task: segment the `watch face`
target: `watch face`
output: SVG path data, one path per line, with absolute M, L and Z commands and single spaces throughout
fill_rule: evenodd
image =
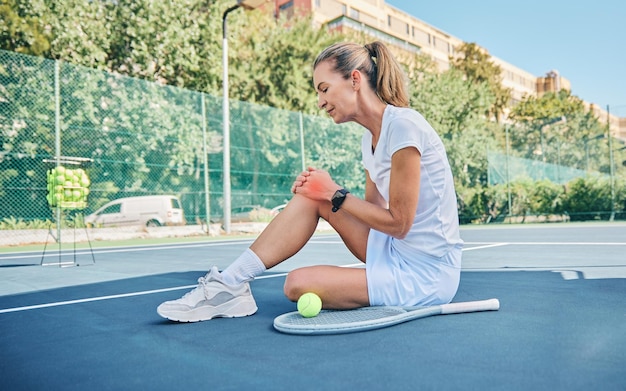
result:
M 340 189 L 335 192 L 331 200 L 331 201 L 333 205 L 332 212 L 337 212 L 345 199 L 347 194 L 350 193 L 345 189 Z
M 336 199 L 345 198 L 345 196 L 349 193 L 348 191 L 344 189 L 340 189 L 335 192 L 332 198 L 333 200 Z

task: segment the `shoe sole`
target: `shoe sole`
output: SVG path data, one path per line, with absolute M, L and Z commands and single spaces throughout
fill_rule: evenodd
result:
M 226 318 L 243 317 L 253 315 L 258 309 L 254 301 L 246 300 L 244 301 L 235 299 L 216 307 L 200 307 L 187 311 L 168 311 L 165 313 L 157 309 L 158 314 L 164 318 L 177 322 L 184 322 L 188 323 L 195 322 L 199 322 L 209 320 L 216 318 Z

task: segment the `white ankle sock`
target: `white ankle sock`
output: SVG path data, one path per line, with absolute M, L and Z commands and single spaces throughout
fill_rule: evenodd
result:
M 243 253 L 230 265 L 223 271 L 221 273 L 223 282 L 228 285 L 237 285 L 250 280 L 261 274 L 267 269 L 258 256 L 250 249 L 248 249 Z

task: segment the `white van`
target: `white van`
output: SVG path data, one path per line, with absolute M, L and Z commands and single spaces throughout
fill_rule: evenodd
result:
M 90 227 L 97 227 L 139 225 L 153 227 L 168 225 L 185 225 L 184 214 L 179 200 L 177 197 L 169 195 L 155 195 L 153 196 L 145 196 L 121 198 L 107 203 L 92 214 L 85 217 L 85 224 Z

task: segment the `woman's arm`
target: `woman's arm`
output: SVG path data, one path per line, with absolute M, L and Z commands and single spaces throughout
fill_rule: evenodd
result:
M 382 196 L 374 183 L 371 179 L 368 170 L 365 171 L 366 177 L 365 196 L 365 200 L 381 207 L 386 209 L 388 206 L 387 202 Z
M 365 199 L 360 199 L 352 194 L 348 194 L 340 209 L 337 213 L 349 213 L 367 225 L 374 229 L 400 239 L 405 237 L 411 228 L 417 207 L 419 192 L 421 155 L 418 150 L 412 147 L 408 147 L 397 151 L 392 157 L 390 184 L 389 205 L 387 206 L 372 181 L 367 174 Z M 311 168 L 297 177 L 292 189 L 294 193 L 301 194 L 312 199 L 330 201 L 335 192 L 342 187 L 335 183 L 326 171 Z

